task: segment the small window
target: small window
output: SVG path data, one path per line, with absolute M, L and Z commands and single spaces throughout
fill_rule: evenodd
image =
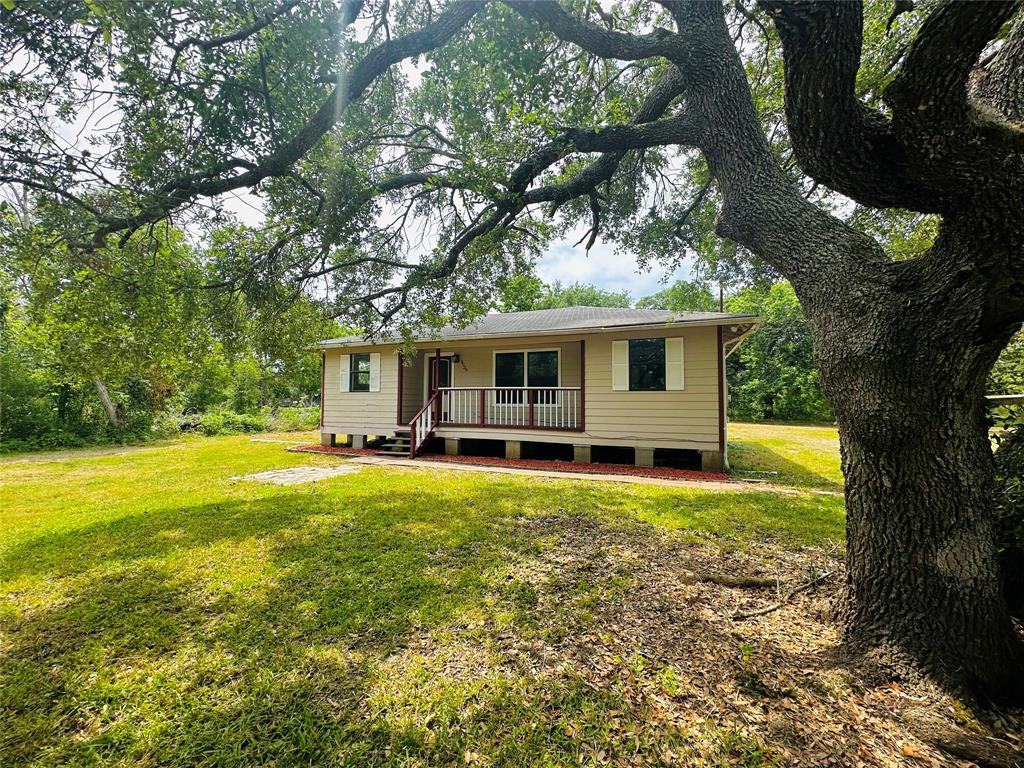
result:
M 666 369 L 665 338 L 629 339 L 629 391 L 661 391 L 666 390 Z
M 349 373 L 350 381 L 349 391 L 370 392 L 370 354 L 352 354 L 350 357 L 350 369 Z

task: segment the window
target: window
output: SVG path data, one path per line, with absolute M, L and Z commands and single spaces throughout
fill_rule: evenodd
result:
M 349 391 L 356 392 L 366 392 L 370 391 L 370 354 L 354 354 L 350 355 L 349 386 Z
M 494 387 L 557 387 L 559 383 L 559 355 L 557 350 L 495 353 L 494 368 Z M 524 403 L 523 392 L 499 392 L 497 401 L 501 403 Z M 556 392 L 539 393 L 535 402 L 542 404 L 549 404 L 555 402 Z
M 665 338 L 629 339 L 628 353 L 629 367 L 629 391 L 662 391 L 666 389 L 666 361 Z

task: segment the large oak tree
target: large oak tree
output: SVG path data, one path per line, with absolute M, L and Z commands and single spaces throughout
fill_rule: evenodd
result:
M 889 24 L 897 41 L 868 94 L 857 77 L 869 66 L 863 4 L 762 0 L 758 9 L 709 1 L 625 3 L 610 11 L 590 2 L 302 3 L 191 1 L 162 14 L 141 14 L 129 3 L 15 2 L 0 21 L 5 62 L 1 178 L 80 205 L 83 254 L 167 217 L 196 216 L 199 225 L 223 196 L 252 190 L 266 197 L 273 247 L 222 267 L 221 289 L 246 290 L 284 274 L 300 285 L 326 278 L 342 298 L 338 311 L 399 324 L 482 310 L 492 298 L 488 288 L 554 232 L 547 216 L 587 217 L 589 245 L 601 231 L 622 232 L 648 206 L 675 213 L 681 231 L 697 206 L 714 201 L 717 235 L 791 281 L 809 319 L 823 387 L 840 426 L 848 517 L 847 589 L 843 619 L 847 644 L 899 670 L 921 669 L 990 697 L 1024 692 L 1024 657 L 1001 589 L 990 505 L 992 464 L 983 400 L 985 376 L 1024 318 L 1024 14 L 1018 1 L 895 5 Z M 874 238 L 837 215 L 836 195 L 862 210 L 928 216 L 938 229 L 933 242 L 910 258 L 895 258 Z M 784 124 L 771 125 L 763 71 L 753 59 L 752 30 L 783 45 Z M 101 138 L 88 151 L 43 116 L 56 116 Z M 106 99 L 116 114 L 110 126 L 95 116 Z M 427 64 L 395 66 L 425 55 Z

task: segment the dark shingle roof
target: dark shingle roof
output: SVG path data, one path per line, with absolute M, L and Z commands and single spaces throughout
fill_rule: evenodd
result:
M 416 341 L 427 341 L 506 336 L 523 336 L 582 330 L 588 331 L 626 327 L 664 324 L 699 324 L 710 325 L 751 322 L 758 320 L 756 315 L 709 312 L 696 312 L 682 313 L 666 310 L 575 306 L 571 307 L 485 315 L 465 328 L 446 327 L 417 337 Z M 346 346 L 373 343 L 385 343 L 397 341 L 396 337 L 378 337 L 372 340 L 358 335 L 322 341 L 318 346 L 323 347 Z

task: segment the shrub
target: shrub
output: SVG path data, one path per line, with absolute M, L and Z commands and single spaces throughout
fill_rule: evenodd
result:
M 308 407 L 282 407 L 277 409 L 270 418 L 270 428 L 274 431 L 300 431 L 316 429 L 319 425 L 319 406 L 310 406 Z
M 201 416 L 199 427 L 203 434 L 210 436 L 217 435 L 234 434 L 242 432 L 255 432 L 268 430 L 270 420 L 263 413 L 251 414 L 239 414 L 231 411 L 223 410 L 209 412 Z
M 1001 565 L 1007 600 L 1014 615 L 1024 618 L 1024 427 L 1019 427 L 1002 435 L 995 457 L 996 477 L 994 492 L 996 528 L 1001 558 Z
M 181 425 L 181 416 L 172 412 L 164 411 L 157 414 L 152 420 L 150 427 L 150 436 L 156 439 L 169 439 L 177 436 L 183 431 Z

